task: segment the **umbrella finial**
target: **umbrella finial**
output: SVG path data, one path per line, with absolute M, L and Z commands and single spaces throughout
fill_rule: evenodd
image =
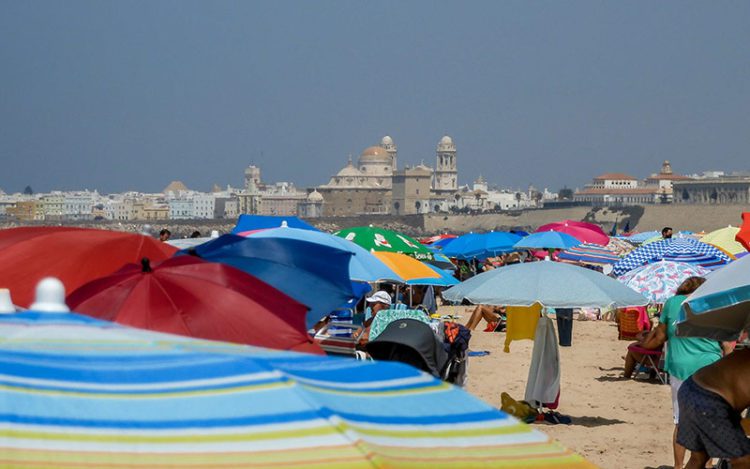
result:
M 288 228 L 288 224 L 286 220 L 283 220 L 281 224 L 281 228 Z
M 10 290 L 6 288 L 2 288 L 0 291 L 0 314 L 4 314 L 15 313 L 16 309 L 11 300 Z
M 70 311 L 65 302 L 65 288 L 61 281 L 53 277 L 48 277 L 41 280 L 36 287 L 36 292 L 35 301 L 29 309 L 41 312 L 68 312 Z
M 211 233 L 210 238 L 213 239 L 218 238 L 219 236 L 219 231 L 217 230 L 212 230 Z
M 152 272 L 152 269 L 150 265 L 150 261 L 148 257 L 145 257 L 141 259 L 142 273 L 147 273 Z

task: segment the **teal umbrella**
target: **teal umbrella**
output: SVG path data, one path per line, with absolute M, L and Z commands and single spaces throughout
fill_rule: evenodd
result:
M 473 303 L 503 306 L 529 306 L 540 302 L 543 306 L 557 308 L 642 306 L 648 304 L 648 300 L 643 296 L 615 280 L 592 270 L 573 265 L 548 261 L 543 261 L 505 266 L 475 276 L 443 292 L 443 298 L 450 301 L 458 302 L 465 299 Z

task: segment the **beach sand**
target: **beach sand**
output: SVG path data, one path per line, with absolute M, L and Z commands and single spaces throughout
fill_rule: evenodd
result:
M 537 423 L 533 425 L 601 467 L 618 469 L 669 467 L 673 464 L 671 444 L 673 425 L 669 385 L 660 385 L 657 380 L 651 381 L 643 374 L 637 379 L 626 380 L 621 378 L 623 359 L 629 341 L 618 341 L 615 323 L 606 321 L 574 321 L 572 347 L 560 347 L 561 363 L 561 397 L 558 413 L 572 417 L 572 425 Z M 473 351 L 490 351 L 488 356 L 469 358 L 469 375 L 466 390 L 493 406 L 500 407 L 500 395 L 504 390 L 517 400 L 523 400 L 533 343 L 529 340 L 511 342 L 510 353 L 503 353 L 504 333 L 480 332 L 486 323 L 482 323 L 472 335 L 470 347 Z M 468 318 L 472 308 L 461 306 L 440 308 L 443 314 L 451 312 L 461 315 L 464 323 Z

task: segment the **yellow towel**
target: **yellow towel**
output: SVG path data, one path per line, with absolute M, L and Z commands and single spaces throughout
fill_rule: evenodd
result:
M 537 325 L 541 311 L 541 305 L 538 303 L 528 307 L 506 307 L 506 335 L 504 347 L 504 352 L 509 354 L 511 341 L 515 340 L 534 339 Z

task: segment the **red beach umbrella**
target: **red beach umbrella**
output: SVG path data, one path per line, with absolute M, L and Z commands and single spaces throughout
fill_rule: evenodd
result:
M 61 280 L 67 291 L 72 291 L 87 282 L 114 272 L 127 263 L 139 262 L 140 258 L 147 257 L 156 262 L 171 257 L 178 249 L 148 236 L 132 233 L 94 229 L 66 227 L 23 227 L 0 230 L 0 287 L 9 288 L 15 303 L 23 307 L 28 307 L 33 302 L 35 285 L 44 277 L 53 276 Z
M 736 234 L 735 239 L 738 242 L 748 251 L 750 251 L 750 212 L 743 212 L 742 215 L 743 222 L 740 228 L 740 231 Z
M 561 222 L 550 223 L 539 227 L 535 232 L 554 231 L 565 233 L 574 237 L 580 241 L 586 243 L 597 244 L 605 247 L 609 242 L 609 236 L 605 233 L 597 226 L 590 223 L 582 222 L 578 222 L 571 220 L 566 220 Z
M 209 262 L 190 256 L 179 256 L 162 262 L 152 268 L 147 258 L 139 264 L 129 264 L 115 273 L 88 283 L 74 291 L 67 298 L 68 305 L 75 311 L 97 318 L 139 328 L 199 338 L 244 344 L 277 349 L 323 354 L 322 349 L 312 342 L 305 328 L 306 307 L 268 284 L 242 271 L 227 265 Z

